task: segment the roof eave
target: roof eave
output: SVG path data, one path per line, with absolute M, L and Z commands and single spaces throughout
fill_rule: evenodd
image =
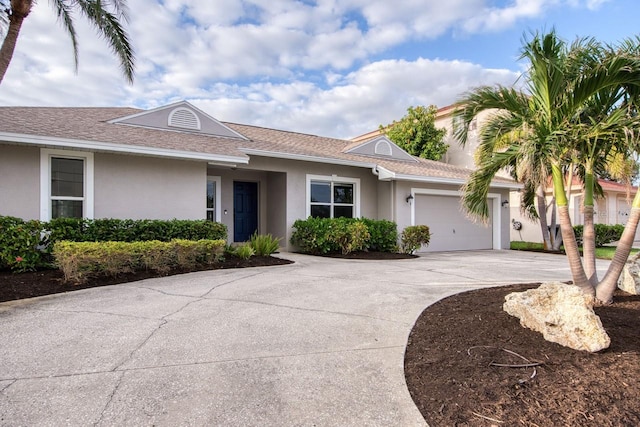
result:
M 169 149 L 161 148 L 119 144 L 106 142 L 58 138 L 46 136 L 21 134 L 4 132 L 0 132 L 0 141 L 45 147 L 44 146 L 50 147 L 86 150 L 100 152 L 110 152 L 130 154 L 145 155 L 155 157 L 170 158 L 188 160 L 201 160 L 211 162 L 220 162 L 248 164 L 249 160 L 247 156 L 234 156 Z

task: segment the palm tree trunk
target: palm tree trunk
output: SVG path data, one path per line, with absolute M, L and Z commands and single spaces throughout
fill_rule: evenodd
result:
M 538 207 L 538 213 L 540 224 L 544 245 L 544 250 L 551 250 L 552 246 L 550 237 L 548 224 L 547 219 L 546 201 L 544 195 L 544 191 L 541 185 L 536 191 L 536 199 Z
M 23 22 L 30 12 L 32 4 L 32 1 L 28 0 L 11 0 L 11 13 L 9 16 L 9 25 L 6 36 L 0 48 L 0 83 L 1 83 L 8 68 L 14 52 L 20 30 Z
M 585 167 L 586 171 L 584 180 L 583 209 L 583 214 L 584 218 L 583 225 L 583 255 L 585 272 L 590 283 L 595 288 L 598 283 L 596 267 L 595 246 L 594 213 L 594 203 L 593 199 L 594 183 L 594 176 L 592 172 L 592 162 L 588 161 Z
M 562 170 L 559 164 L 552 164 L 552 173 L 554 192 L 556 199 L 559 220 L 564 243 L 565 251 L 569 264 L 574 284 L 580 288 L 586 294 L 595 295 L 595 289 L 590 283 L 583 268 L 574 232 L 569 214 L 567 195 L 565 194 Z
M 635 196 L 632 204 L 632 208 L 626 225 L 620 240 L 617 245 L 616 251 L 607 271 L 603 279 L 596 288 L 596 299 L 598 303 L 605 304 L 610 304 L 613 299 L 613 295 L 617 287 L 618 280 L 630 253 L 640 219 L 640 191 L 638 191 Z
M 585 294 L 595 295 L 595 290 L 589 281 L 582 264 L 573 228 L 570 219 L 568 206 L 564 205 L 558 206 L 558 210 L 561 230 L 563 237 L 565 251 L 569 264 L 574 284 L 582 289 Z
M 595 244 L 594 213 L 594 207 L 585 205 L 584 210 L 583 239 L 583 251 L 584 267 L 587 278 L 594 288 L 598 283 L 596 267 Z

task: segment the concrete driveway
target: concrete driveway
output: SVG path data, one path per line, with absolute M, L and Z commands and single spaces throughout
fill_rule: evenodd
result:
M 413 323 L 425 307 L 446 296 L 466 290 L 499 284 L 570 279 L 566 259 L 561 256 L 509 251 L 478 251 L 429 254 L 414 260 L 378 261 L 351 261 L 286 254 L 295 264 L 287 266 L 202 272 L 94 289 L 0 305 L 0 425 L 155 426 L 197 425 L 222 426 L 425 426 L 406 389 L 403 373 L 403 352 Z

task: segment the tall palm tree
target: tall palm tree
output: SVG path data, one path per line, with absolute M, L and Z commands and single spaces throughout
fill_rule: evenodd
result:
M 134 64 L 134 55 L 127 33 L 119 20 L 127 21 L 127 15 L 126 0 L 50 0 L 60 21 L 71 39 L 76 69 L 78 64 L 78 42 L 73 19 L 73 13 L 79 11 L 105 39 L 119 60 L 123 74 L 129 82 L 133 82 Z M 2 17 L 0 21 L 0 29 L 4 28 L 6 32 L 0 51 L 0 84 L 3 79 L 13 55 L 18 37 L 23 23 L 30 13 L 35 4 L 35 0 L 9 0 L 1 0 L 0 5 L 0 13 Z
M 487 195 L 491 180 L 498 171 L 505 167 L 515 169 L 516 177 L 532 188 L 546 184 L 551 177 L 565 250 L 575 285 L 604 302 L 611 302 L 613 290 L 604 291 L 604 285 L 596 281 L 594 256 L 593 270 L 590 263 L 586 270 L 583 266 L 569 214 L 565 182 L 566 172 L 574 170 L 582 175 L 586 188 L 587 206 L 593 206 L 594 173 L 606 163 L 606 151 L 615 147 L 628 154 L 631 147 L 621 142 L 620 137 L 638 126 L 637 118 L 630 114 L 622 101 L 632 99 L 624 94 L 635 92 L 628 89 L 640 84 L 638 56 L 623 54 L 589 39 L 580 39 L 569 47 L 552 31 L 546 35 L 535 34 L 523 47 L 521 59 L 528 59 L 529 68 L 524 78 L 526 92 L 500 86 L 479 88 L 467 94 L 461 99 L 455 112 L 456 136 L 465 144 L 470 123 L 482 111 L 496 111 L 480 131 L 479 166 L 471 175 L 464 189 L 463 203 L 468 212 L 482 218 L 488 216 Z M 628 256 L 623 244 L 618 247 L 619 257 L 612 264 Z M 619 271 L 613 268 L 603 281 L 610 282 Z M 635 225 L 630 221 L 626 231 L 635 233 Z M 497 143 L 509 142 L 505 148 L 496 151 Z M 608 93 L 613 97 L 607 100 L 601 99 Z M 608 146 L 600 147 L 603 141 L 610 141 Z

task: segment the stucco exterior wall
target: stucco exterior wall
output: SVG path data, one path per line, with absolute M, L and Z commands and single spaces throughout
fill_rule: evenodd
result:
M 288 249 L 292 249 L 289 244 L 293 223 L 298 219 L 306 219 L 306 175 L 336 176 L 360 179 L 360 216 L 378 219 L 378 180 L 369 168 L 362 168 L 292 160 L 252 156 L 249 165 L 233 169 L 229 168 L 209 167 L 208 174 L 222 177 L 222 221 L 229 228 L 229 235 L 233 237 L 233 180 L 259 182 L 259 211 L 259 233 L 270 233 L 277 237 L 282 237 L 281 245 Z M 223 213 L 227 209 L 227 216 Z
M 39 148 L 14 145 L 0 145 L 0 215 L 18 217 L 26 220 L 39 219 L 40 187 L 40 152 Z
M 206 215 L 206 163 L 193 161 L 173 160 L 145 157 L 95 153 L 95 218 L 163 219 L 204 219 Z
M 434 184 L 424 184 L 415 182 L 399 181 L 395 183 L 395 196 L 394 203 L 395 219 L 399 232 L 406 227 L 412 225 L 411 220 L 411 211 L 414 203 L 406 203 L 406 197 L 412 193 L 412 190 L 440 190 L 457 192 L 461 188 L 456 185 Z M 509 249 L 510 245 L 510 234 L 509 230 L 510 224 L 510 210 L 501 206 L 502 201 L 509 199 L 509 191 L 504 189 L 491 189 L 489 194 L 497 194 L 497 207 L 496 207 L 498 215 L 494 217 L 494 227 L 498 227 L 499 233 L 499 249 Z M 498 249 L 496 246 L 494 241 L 494 249 Z M 461 205 L 459 209 L 463 209 Z

